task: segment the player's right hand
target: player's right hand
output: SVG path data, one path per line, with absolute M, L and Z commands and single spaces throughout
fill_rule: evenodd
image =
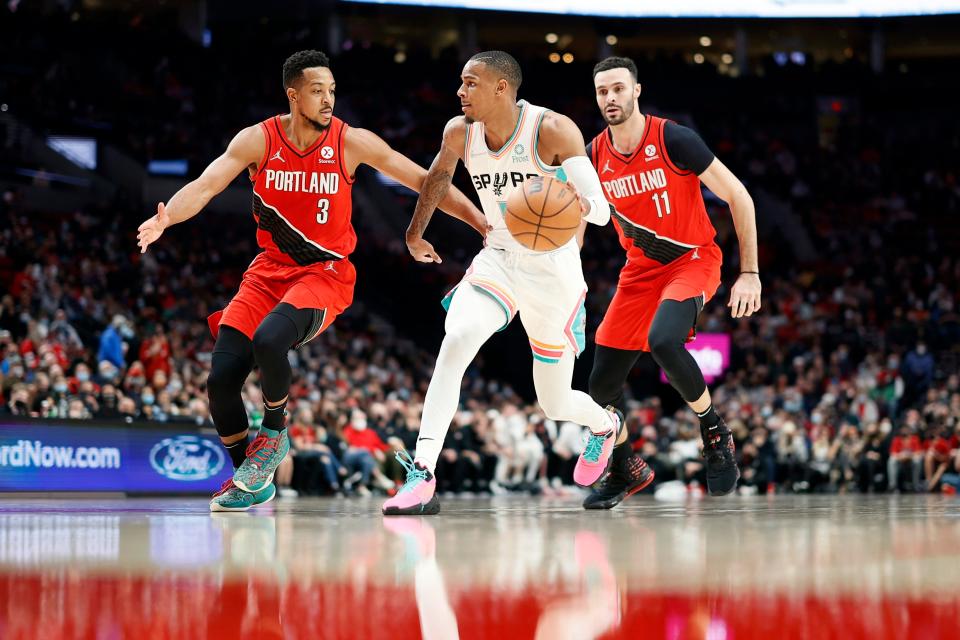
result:
M 169 217 L 166 212 L 164 202 L 158 203 L 157 214 L 149 218 L 138 227 L 138 243 L 141 253 L 145 253 L 148 246 L 159 239 L 165 229 L 169 224 Z
M 435 262 L 439 264 L 443 262 L 430 243 L 420 237 L 419 239 L 407 239 L 407 246 L 410 253 L 416 261 L 428 263 Z

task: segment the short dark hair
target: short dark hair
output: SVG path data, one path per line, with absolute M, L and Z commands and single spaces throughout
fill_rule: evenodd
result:
M 283 84 L 285 89 L 293 86 L 302 76 L 303 70 L 307 68 L 318 67 L 330 68 L 330 63 L 329 58 L 325 53 L 315 50 L 304 50 L 295 53 L 288 57 L 283 65 Z
M 469 61 L 477 61 L 483 63 L 500 74 L 515 90 L 519 88 L 522 82 L 522 75 L 520 66 L 516 59 L 511 55 L 503 51 L 487 51 L 474 54 Z
M 634 61 L 626 57 L 610 56 L 596 64 L 593 70 L 594 79 L 598 73 L 605 71 L 620 68 L 626 68 L 636 82 L 638 79 L 638 71 Z

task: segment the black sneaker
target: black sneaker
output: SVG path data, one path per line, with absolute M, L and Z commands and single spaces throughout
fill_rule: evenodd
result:
M 709 496 L 724 496 L 735 491 L 740 476 L 740 472 L 735 460 L 735 447 L 731 432 L 721 418 L 717 425 L 708 428 L 701 425 L 701 433 L 704 445 L 702 455 L 706 461 L 706 478 Z
M 584 509 L 611 509 L 631 495 L 640 491 L 649 485 L 654 479 L 655 473 L 638 454 L 632 454 L 619 465 L 612 465 L 609 473 L 601 480 L 599 484 L 585 499 L 583 505 Z

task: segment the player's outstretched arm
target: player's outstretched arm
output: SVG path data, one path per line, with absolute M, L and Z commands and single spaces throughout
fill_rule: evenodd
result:
M 428 172 L 416 163 L 390 147 L 387 143 L 374 133 L 361 129 L 347 129 L 347 152 L 351 165 L 362 163 L 367 164 L 418 193 L 422 191 Z M 475 228 L 484 237 L 487 231 L 486 218 L 458 188 L 450 187 L 436 206 L 445 212 Z
M 142 253 L 146 252 L 147 247 L 158 239 L 166 228 L 195 216 L 215 196 L 224 190 L 245 168 L 258 165 L 264 155 L 266 143 L 259 124 L 241 130 L 232 140 L 224 153 L 212 162 L 199 177 L 181 188 L 166 204 L 162 202 L 158 203 L 157 214 L 144 221 L 138 229 L 138 244 Z
M 759 310 L 761 306 L 761 283 L 759 275 L 756 219 L 753 200 L 740 180 L 718 159 L 714 159 L 705 171 L 699 175 L 700 180 L 712 192 L 727 203 L 730 208 L 739 242 L 741 273 L 731 290 L 731 297 L 727 305 L 731 308 L 731 316 L 735 318 L 748 317 Z
M 603 193 L 599 177 L 586 153 L 583 136 L 576 124 L 569 117 L 549 111 L 540 124 L 540 140 L 537 152 L 542 160 L 553 166 L 561 165 L 567 175 L 568 181 L 579 194 L 584 219 L 588 222 L 603 226 L 610 220 L 610 208 Z

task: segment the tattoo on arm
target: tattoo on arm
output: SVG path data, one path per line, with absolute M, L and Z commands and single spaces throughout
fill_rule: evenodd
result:
M 416 205 L 413 217 L 407 230 L 407 234 L 422 237 L 431 218 L 438 205 L 445 197 L 452 183 L 452 173 L 442 168 L 435 171 L 431 170 L 424 180 Z

